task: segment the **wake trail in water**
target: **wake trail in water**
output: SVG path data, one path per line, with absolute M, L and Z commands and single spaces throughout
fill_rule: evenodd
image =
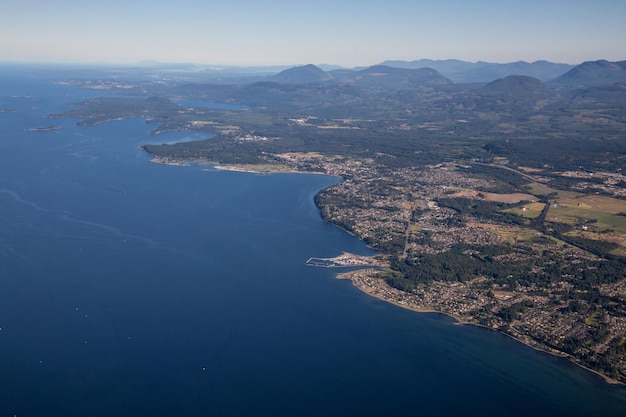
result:
M 25 199 L 15 191 L 7 189 L 1 189 L 0 192 L 11 197 L 14 202 L 24 205 L 37 211 L 37 212 L 50 214 L 66 222 L 88 227 L 88 229 L 96 230 L 100 233 L 70 234 L 64 233 L 48 227 L 44 228 L 36 228 L 40 233 L 44 230 L 50 231 L 46 235 L 50 234 L 56 237 L 69 238 L 87 240 L 101 240 L 104 236 L 96 237 L 103 234 L 115 237 L 117 241 L 136 241 L 144 244 L 152 248 L 158 248 L 163 246 L 157 241 L 150 238 L 138 235 L 125 233 L 117 227 L 108 224 L 91 221 L 80 218 L 67 211 L 58 211 L 45 208 L 33 201 Z M 23 213 L 20 217 L 26 220 Z M 114 190 L 113 191 L 120 192 L 120 190 Z

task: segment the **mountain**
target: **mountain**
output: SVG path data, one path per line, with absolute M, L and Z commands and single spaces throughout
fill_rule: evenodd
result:
M 603 85 L 626 82 L 626 61 L 612 62 L 604 60 L 588 61 L 575 67 L 553 81 L 554 84 L 572 86 L 578 85 L 591 86 Z
M 453 83 L 434 69 L 430 68 L 409 69 L 392 67 L 383 65 L 376 65 L 358 71 L 348 70 L 339 70 L 331 72 L 336 81 L 369 87 L 375 87 L 396 88 L 405 86 L 438 85 L 445 85 Z
M 478 82 L 488 82 L 511 75 L 524 75 L 536 78 L 542 81 L 552 80 L 573 68 L 575 66 L 569 64 L 553 63 L 546 61 L 538 61 L 531 63 L 523 61 L 502 64 L 485 62 L 481 61 L 474 63 L 458 60 L 433 60 L 424 59 L 415 61 L 386 61 L 382 64 L 400 68 L 416 68 L 429 67 L 435 69 L 448 78 L 457 83 Z
M 295 84 L 317 84 L 333 80 L 333 76 L 320 68 L 312 64 L 301 66 L 287 69 L 269 78 L 269 81 L 278 83 Z
M 476 82 L 481 80 L 488 81 L 506 77 L 512 75 L 526 76 L 535 78 L 541 81 L 549 81 L 561 75 L 574 67 L 570 64 L 554 63 L 546 61 L 538 61 L 531 63 L 523 61 L 518 62 L 499 64 L 479 62 L 477 67 L 462 74 L 466 81 Z
M 475 91 L 475 99 L 476 109 L 482 112 L 497 114 L 502 115 L 506 115 L 513 120 L 520 121 L 525 120 L 529 117 L 540 101 L 546 99 L 549 95 L 549 91 L 547 87 L 537 79 L 532 77 L 515 75 L 505 77 L 491 82 L 483 86 Z
M 389 66 L 398 68 L 415 69 L 429 67 L 434 69 L 448 77 L 452 74 L 454 74 L 470 70 L 475 68 L 476 64 L 469 62 L 454 59 L 442 60 L 421 59 L 419 60 L 410 61 L 392 60 L 385 61 L 379 65 Z
M 546 87 L 537 79 L 532 77 L 526 76 L 513 75 L 490 82 L 481 88 L 481 91 L 485 93 L 506 94 L 518 94 L 525 95 L 539 93 L 543 93 L 546 91 Z

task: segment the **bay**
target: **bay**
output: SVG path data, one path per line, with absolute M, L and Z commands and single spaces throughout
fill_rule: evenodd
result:
M 335 270 L 306 267 L 308 257 L 331 257 L 343 252 L 373 254 L 361 241 L 322 221 L 312 198 L 321 189 L 339 181 L 333 177 L 295 174 L 257 175 L 213 170 L 209 165 L 178 167 L 152 163 L 140 145 L 191 137 L 184 133 L 152 137 L 144 120 L 127 120 L 80 128 L 73 119 L 54 120 L 59 130 L 36 132 L 27 129 L 51 124 L 46 115 L 64 110 L 68 104 L 99 94 L 53 83 L 58 75 L 5 67 L 0 72 L 0 111 L 0 140 L 0 415 L 35 416 L 182 416 L 484 415 L 616 416 L 626 414 L 626 391 L 562 359 L 534 350 L 500 334 L 482 328 L 459 325 L 443 315 L 410 312 L 365 295 L 345 281 L 335 280 Z

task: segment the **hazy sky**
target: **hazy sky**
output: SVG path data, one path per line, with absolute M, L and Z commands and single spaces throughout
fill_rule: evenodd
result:
M 613 61 L 626 60 L 626 0 L 441 0 L 437 1 L 401 0 L 370 1 L 366 0 L 224 0 L 217 2 L 206 0 L 0 0 L 0 61 L 80 62 L 93 63 L 135 63 L 146 60 L 244 65 L 338 64 L 349 67 L 375 64 L 388 59 L 414 60 L 424 58 L 500 62 L 545 60 L 577 64 L 586 60 L 607 59 Z

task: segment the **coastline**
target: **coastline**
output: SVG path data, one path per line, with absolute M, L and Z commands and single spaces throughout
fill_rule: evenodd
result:
M 237 172 L 261 175 L 278 174 L 298 174 L 321 175 L 330 175 L 323 172 L 314 171 L 308 172 L 296 170 L 287 166 L 271 164 L 221 164 L 218 162 L 200 158 L 190 158 L 178 159 L 153 155 L 151 162 L 166 165 L 183 167 L 190 166 L 194 164 L 203 165 L 211 165 L 215 170 Z
M 497 332 L 529 347 L 535 350 L 562 358 L 566 359 L 571 363 L 602 378 L 607 384 L 626 386 L 626 383 L 617 380 L 588 367 L 576 361 L 574 357 L 561 351 L 557 351 L 533 344 L 504 331 L 477 323 L 472 322 L 457 315 L 432 308 L 416 306 L 394 298 L 389 295 L 394 294 L 404 298 L 411 297 L 411 295 L 402 291 L 389 286 L 386 282 L 380 278 L 373 277 L 372 275 L 380 271 L 372 269 L 361 269 L 359 270 L 336 274 L 336 279 L 349 280 L 358 289 L 368 295 L 378 299 L 402 308 L 419 313 L 435 313 L 444 315 L 455 320 L 457 325 L 467 325 L 480 327 Z M 372 285 L 367 283 L 375 279 L 380 286 Z M 385 291 L 380 291 L 382 287 Z
M 151 162 L 165 165 L 174 166 L 189 166 L 192 164 L 191 163 L 183 161 L 176 160 L 171 158 L 154 156 L 150 161 Z
M 598 375 L 608 384 L 626 386 L 626 383 L 620 381 L 603 374 L 580 363 L 571 355 L 523 339 L 499 329 L 473 322 L 470 318 L 443 311 L 432 307 L 422 307 L 406 301 L 414 295 L 391 287 L 380 278 L 373 278 L 373 274 L 380 272 L 379 270 L 368 268 L 337 274 L 336 279 L 349 279 L 356 288 L 369 295 L 399 307 L 419 313 L 435 313 L 447 316 L 455 320 L 457 325 L 472 325 L 495 331 L 529 347 L 538 351 L 566 359 L 572 364 Z M 272 164 L 260 165 L 256 164 L 224 165 L 201 158 L 176 160 L 162 157 L 154 157 L 153 162 L 175 166 L 189 166 L 193 164 L 210 164 L 217 170 L 240 172 L 261 175 L 287 173 L 321 175 L 333 175 L 322 172 L 309 172 Z M 385 291 L 381 292 L 381 288 L 371 284 L 371 280 L 376 280 L 380 286 L 382 282 Z M 358 236 L 348 230 L 338 226 L 343 231 L 358 238 Z M 366 275 L 370 281 L 358 278 Z M 372 265 L 360 265 L 361 268 Z
M 226 165 L 216 164 L 213 166 L 216 170 L 248 173 L 255 174 L 309 174 L 318 175 L 323 173 L 317 172 L 304 172 L 295 170 L 286 166 L 274 165 L 268 164 L 264 165 L 246 164 L 236 165 L 238 164 L 230 164 Z

